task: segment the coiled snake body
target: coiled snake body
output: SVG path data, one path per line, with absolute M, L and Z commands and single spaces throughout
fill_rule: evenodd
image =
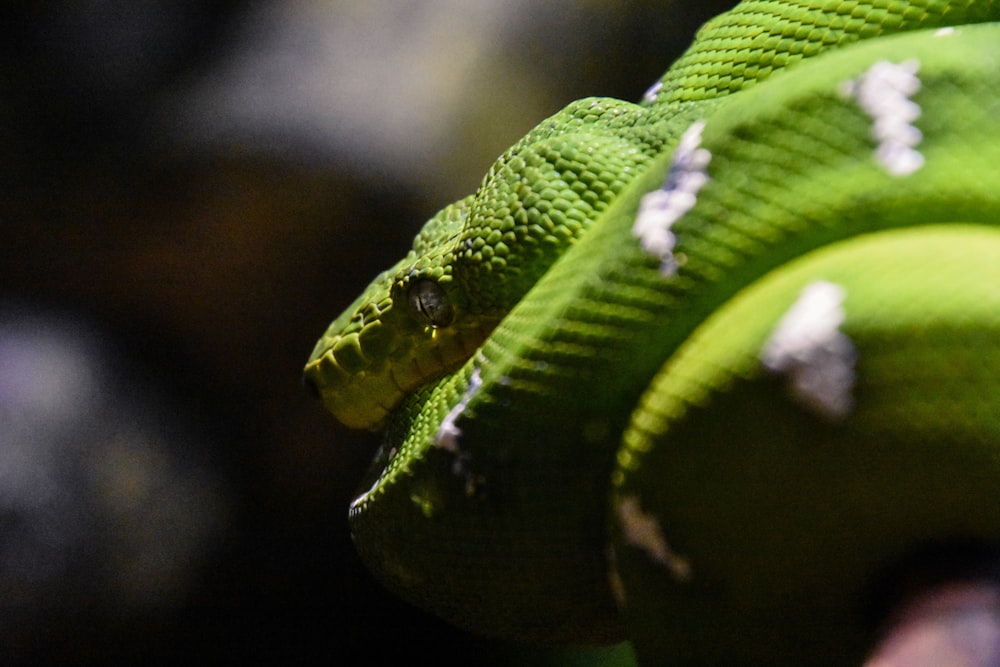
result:
M 325 333 L 306 366 L 306 378 L 337 417 L 352 427 L 384 429 L 384 442 L 350 514 L 358 551 L 388 587 L 445 618 L 475 632 L 516 639 L 595 642 L 630 637 L 641 661 L 857 663 L 869 637 L 859 608 L 877 573 L 918 545 L 947 538 L 1000 540 L 1000 99 L 1000 17 L 1000 4 L 991 2 L 747 1 L 703 26 L 692 46 L 638 104 L 598 98 L 578 101 L 542 123 L 496 161 L 477 193 L 446 208 L 424 227 L 407 258 L 381 276 Z

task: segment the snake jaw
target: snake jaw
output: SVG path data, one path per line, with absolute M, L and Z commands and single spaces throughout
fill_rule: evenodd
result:
M 386 418 L 403 399 L 420 387 L 456 369 L 473 355 L 495 324 L 466 312 L 448 276 L 436 279 L 408 268 L 380 275 L 370 289 L 331 324 L 326 334 L 317 345 L 304 370 L 304 381 L 337 419 L 350 428 L 378 430 Z
M 351 428 L 378 430 L 386 418 L 403 399 L 423 385 L 453 371 L 470 358 L 495 325 L 490 319 L 468 311 L 466 296 L 452 276 L 454 261 L 453 251 L 474 197 L 470 196 L 444 208 L 424 224 L 408 254 L 394 266 L 378 275 L 365 291 L 329 327 L 314 349 L 304 371 L 305 382 L 339 421 Z
M 420 387 L 457 369 L 473 354 L 492 328 L 475 323 L 470 326 L 455 326 L 444 328 L 428 328 L 403 350 L 397 346 L 392 357 L 376 361 L 364 358 L 359 346 L 349 339 L 358 337 L 355 333 L 341 338 L 306 365 L 304 375 L 307 385 L 315 390 L 328 410 L 348 428 L 378 430 L 391 412 L 405 397 Z

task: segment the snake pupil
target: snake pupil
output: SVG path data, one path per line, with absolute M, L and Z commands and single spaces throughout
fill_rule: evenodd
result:
M 451 303 L 446 293 L 436 282 L 424 279 L 416 281 L 409 290 L 408 297 L 409 304 L 412 310 L 421 320 L 425 321 L 435 328 L 446 327 L 453 321 L 454 313 Z

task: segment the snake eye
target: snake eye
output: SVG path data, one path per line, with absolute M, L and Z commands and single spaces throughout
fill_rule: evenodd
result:
M 451 303 L 446 293 L 436 282 L 429 280 L 418 280 L 410 288 L 408 294 L 408 301 L 413 313 L 417 316 L 419 320 L 427 323 L 434 328 L 446 327 L 453 321 L 454 313 Z

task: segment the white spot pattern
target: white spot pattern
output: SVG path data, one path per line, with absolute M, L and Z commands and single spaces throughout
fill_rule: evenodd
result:
M 657 81 L 645 92 L 642 99 L 645 104 L 654 104 L 663 86 L 662 81 Z
M 921 114 L 921 107 L 910 98 L 922 87 L 916 74 L 919 69 L 919 61 L 912 59 L 896 64 L 886 61 L 878 61 L 856 79 L 845 82 L 842 87 L 843 93 L 855 99 L 859 105 L 873 120 L 871 134 L 877 143 L 875 154 L 876 160 L 893 176 L 906 176 L 918 170 L 924 163 L 924 156 L 914 148 L 922 141 L 922 132 L 912 124 Z
M 466 495 L 473 496 L 477 491 L 477 486 L 482 484 L 485 480 L 480 476 L 474 475 L 469 468 L 469 456 L 461 451 L 458 444 L 458 440 L 461 435 L 461 430 L 454 424 L 482 384 L 480 372 L 476 367 L 471 375 L 469 384 L 461 401 L 448 412 L 435 434 L 434 445 L 455 454 L 453 473 L 464 478 Z M 350 510 L 355 510 L 367 501 L 375 492 L 388 470 L 384 469 L 380 475 L 373 483 L 370 488 L 356 497 L 350 504 Z M 388 461 L 396 455 L 394 449 L 389 452 Z
M 664 538 L 661 526 L 656 517 L 643 511 L 639 499 L 633 496 L 621 498 L 617 505 L 617 514 L 625 543 L 642 549 L 655 562 L 665 567 L 675 580 L 681 582 L 691 581 L 692 569 L 689 561 L 672 550 Z
M 828 419 L 837 420 L 846 416 L 854 405 L 851 391 L 854 381 L 855 350 L 849 339 L 839 329 L 845 316 L 842 304 L 847 292 L 840 286 L 826 281 L 817 281 L 805 287 L 796 302 L 784 315 L 761 354 L 763 365 L 773 372 L 785 374 L 789 379 L 793 396 L 803 404 Z
M 436 433 L 434 442 L 435 446 L 455 453 L 459 453 L 458 439 L 461 435 L 461 431 L 455 424 L 458 418 L 466 408 L 469 402 L 478 390 L 482 383 L 479 368 L 473 370 L 469 384 L 462 399 L 451 409 L 442 422 Z
M 472 459 L 470 453 L 461 451 L 458 441 L 462 431 L 455 424 L 481 386 L 482 381 L 479 369 L 475 368 L 472 373 L 468 386 L 462 399 L 451 409 L 442 422 L 435 435 L 434 445 L 450 452 L 454 455 L 452 467 L 452 473 L 464 480 L 464 489 L 466 496 L 471 497 L 476 496 L 479 492 L 480 488 L 486 481 L 484 476 L 474 472 L 472 465 Z
M 686 130 L 675 149 L 670 169 L 663 187 L 647 194 L 642 198 L 632 232 L 638 238 L 643 249 L 661 260 L 661 273 L 667 276 L 676 273 L 677 265 L 673 251 L 677 239 L 671 230 L 674 223 L 690 210 L 697 203 L 697 194 L 708 181 L 707 168 L 712 154 L 706 149 L 700 147 L 702 131 L 705 125 L 705 121 L 698 121 Z

